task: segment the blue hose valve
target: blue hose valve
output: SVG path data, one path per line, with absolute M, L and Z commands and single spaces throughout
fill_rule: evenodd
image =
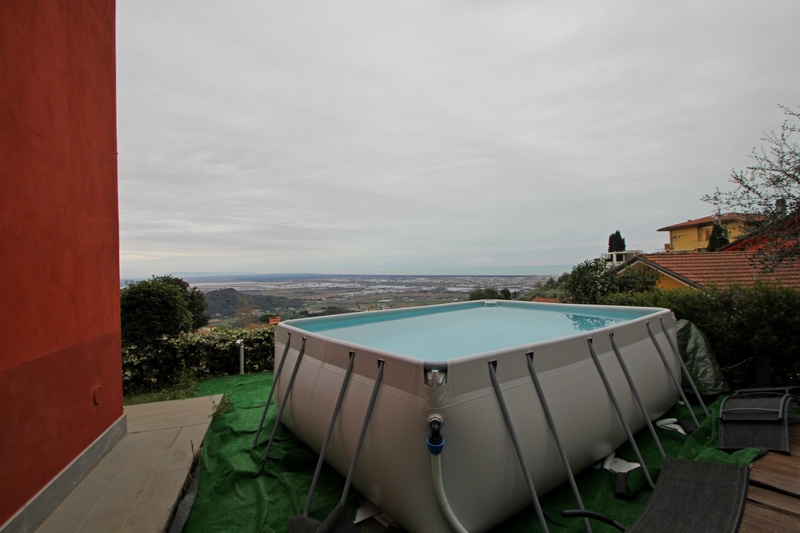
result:
M 431 441 L 430 437 L 427 438 L 427 443 L 430 453 L 434 455 L 438 455 L 442 452 L 444 444 L 444 439 L 440 437 L 440 441 L 438 444 Z
M 426 440 L 430 453 L 434 455 L 438 455 L 442 452 L 444 444 L 444 438 L 440 435 L 441 423 L 441 419 L 437 417 L 432 417 L 429 422 L 431 433 Z

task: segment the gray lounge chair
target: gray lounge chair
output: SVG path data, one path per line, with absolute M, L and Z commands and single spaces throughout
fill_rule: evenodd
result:
M 733 450 L 754 447 L 789 454 L 790 450 L 788 409 L 792 403 L 798 403 L 800 399 L 791 393 L 789 388 L 763 388 L 739 390 L 721 403 L 719 418 L 719 432 L 717 448 L 721 450 Z
M 631 532 L 664 533 L 717 533 L 734 533 L 739 530 L 746 502 L 749 479 L 749 466 L 708 463 L 667 458 L 653 493 L 645 508 L 627 531 Z M 602 521 L 625 532 L 626 528 L 612 519 L 602 514 L 577 510 L 567 510 L 560 513 L 565 517 L 587 517 Z

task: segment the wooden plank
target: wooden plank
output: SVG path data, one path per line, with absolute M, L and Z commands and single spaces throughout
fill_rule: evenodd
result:
M 751 485 L 748 490 L 748 501 L 756 503 L 760 506 L 790 515 L 800 519 L 800 499 L 784 494 L 756 486 Z
M 771 452 L 754 462 L 751 469 L 751 483 L 762 486 L 772 488 L 778 491 L 790 494 L 800 498 L 800 424 L 794 424 L 789 426 L 791 449 L 791 455 Z
M 796 531 L 800 531 L 800 518 L 779 512 L 762 506 L 754 502 L 748 502 L 744 514 L 742 524 L 740 528 L 740 533 L 768 533 Z
M 770 533 L 778 531 L 800 531 L 800 423 L 789 427 L 791 450 L 791 456 L 772 452 L 754 462 L 751 468 L 750 485 L 748 492 L 748 499 L 740 531 L 744 533 Z
M 752 484 L 759 485 L 772 488 L 778 491 L 787 493 L 800 498 L 800 455 L 788 456 L 772 452 L 755 461 L 751 469 L 750 479 Z

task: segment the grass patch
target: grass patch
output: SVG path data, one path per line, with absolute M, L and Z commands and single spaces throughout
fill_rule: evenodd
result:
M 177 385 L 156 391 L 151 391 L 128 395 L 123 397 L 123 405 L 132 405 L 190 398 L 194 396 L 198 389 L 196 381 L 188 376 L 183 376 Z
M 229 399 L 227 395 L 224 395 L 219 404 L 215 404 L 212 399 L 213 409 L 212 417 L 215 418 L 230 411 L 232 407 L 232 404 Z

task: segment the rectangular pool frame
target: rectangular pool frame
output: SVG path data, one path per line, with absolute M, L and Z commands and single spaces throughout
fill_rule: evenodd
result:
M 623 417 L 633 432 L 643 428 L 647 422 L 633 394 L 622 365 L 636 385 L 650 420 L 658 418 L 677 402 L 679 394 L 680 364 L 675 342 L 675 318 L 668 309 L 636 308 L 646 313 L 638 319 L 562 338 L 471 355 L 443 362 L 430 362 L 332 339 L 302 328 L 320 318 L 287 321 L 275 327 L 276 370 L 274 398 L 283 424 L 318 454 L 322 448 L 351 359 L 353 367 L 325 454 L 325 460 L 343 475 L 347 475 L 381 364 L 382 378 L 352 480 L 359 491 L 410 532 L 450 532 L 454 521 L 468 531 L 483 532 L 531 504 L 531 491 L 520 463 L 524 463 L 539 497 L 568 479 L 535 386 L 540 386 L 572 472 L 577 473 L 611 453 L 626 439 L 626 432 L 600 375 L 605 375 L 617 399 Z M 512 302 L 488 302 L 498 305 L 602 314 L 629 308 Z M 441 434 L 446 444 L 434 463 L 427 444 L 433 418 L 441 421 Z M 519 458 L 500 404 L 504 403 L 521 450 Z M 433 307 L 445 312 L 487 302 L 466 302 Z M 405 309 L 377 312 L 402 317 Z

